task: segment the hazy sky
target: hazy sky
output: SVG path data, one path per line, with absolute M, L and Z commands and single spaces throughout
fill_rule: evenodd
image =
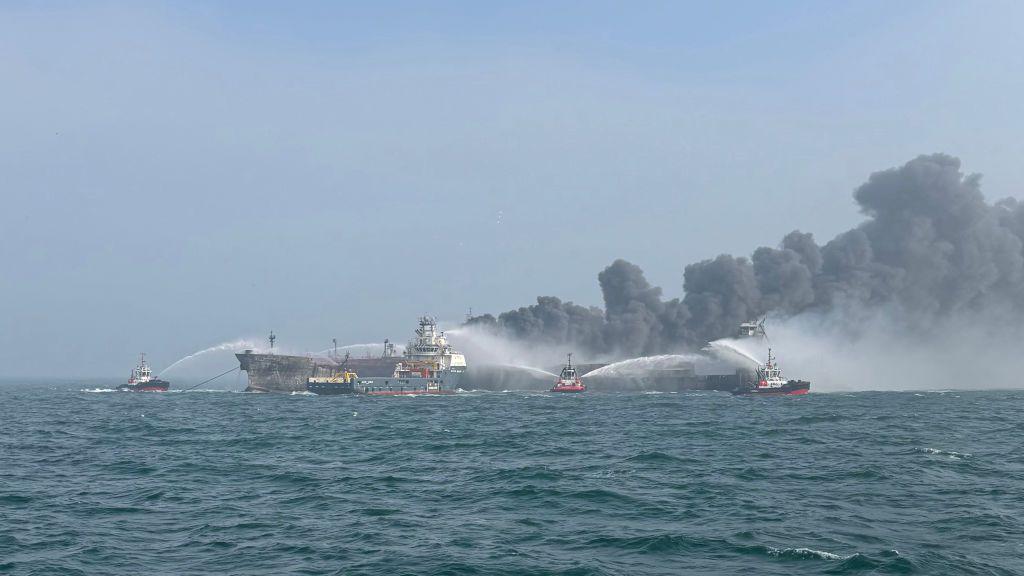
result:
M 898 165 L 923 152 L 959 155 L 968 171 L 981 172 L 989 199 L 1024 193 L 1024 48 L 1022 3 L 897 2 L 577 3 L 461 3 L 209 2 L 199 3 L 15 2 L 0 3 L 0 376 L 125 374 L 143 349 L 158 369 L 197 349 L 241 337 L 261 338 L 272 328 L 292 350 L 325 349 L 333 336 L 343 343 L 406 339 L 422 312 L 459 322 L 467 310 L 496 312 L 530 303 L 539 293 L 600 305 L 596 274 L 616 257 L 634 261 L 670 296 L 681 295 L 683 265 L 724 252 L 747 254 L 799 227 L 823 242 L 860 220 L 850 194 L 873 171 Z

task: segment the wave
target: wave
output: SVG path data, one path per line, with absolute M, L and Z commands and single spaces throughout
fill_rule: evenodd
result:
M 949 451 L 927 447 L 925 448 L 920 448 L 914 449 L 918 452 L 933 455 L 945 455 L 952 459 L 960 460 L 972 457 L 972 454 L 968 453 L 962 453 L 954 451 Z
M 655 451 L 643 452 L 629 457 L 625 459 L 626 462 L 645 463 L 694 463 L 694 459 L 675 456 L 667 453 Z
M 814 415 L 807 415 L 801 416 L 784 421 L 784 424 L 789 425 L 809 424 L 835 422 L 850 419 L 850 416 L 838 413 L 826 413 L 828 414 Z
M 847 555 L 845 556 L 825 551 L 816 550 L 808 548 L 790 548 L 780 549 L 772 547 L 766 547 L 766 552 L 769 556 L 782 558 L 797 559 L 817 559 L 833 561 L 837 561 L 846 560 L 856 555 L 856 554 Z

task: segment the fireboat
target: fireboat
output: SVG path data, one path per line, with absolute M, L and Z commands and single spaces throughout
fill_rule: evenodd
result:
M 157 377 L 152 376 L 152 372 L 145 360 L 145 354 L 141 352 L 139 364 L 132 372 L 128 382 L 117 387 L 116 391 L 145 392 L 164 392 L 169 389 L 170 383 Z
M 757 382 L 751 386 L 743 386 L 733 391 L 734 395 L 769 396 L 802 395 L 808 393 L 810 388 L 810 382 L 801 380 L 786 380 L 783 375 L 769 347 L 767 362 L 756 369 Z
M 550 392 L 573 393 L 577 393 L 586 391 L 586 386 L 582 381 L 576 370 L 571 363 L 571 353 L 569 353 L 567 365 L 563 367 L 559 376 Z

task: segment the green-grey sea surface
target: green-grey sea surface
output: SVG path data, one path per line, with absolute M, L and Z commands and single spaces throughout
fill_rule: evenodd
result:
M 85 391 L 83 384 L 0 384 L 0 574 L 240 574 L 1024 574 L 1024 391 L 869 392 L 784 398 L 744 398 L 718 393 L 557 395 L 521 392 L 470 392 L 448 397 L 376 398 L 210 392 L 127 393 Z

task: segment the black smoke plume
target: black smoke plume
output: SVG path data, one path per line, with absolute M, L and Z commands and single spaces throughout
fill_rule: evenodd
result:
M 1024 204 L 1012 198 L 989 205 L 980 191 L 980 175 L 964 175 L 958 158 L 939 154 L 918 157 L 900 167 L 874 173 L 853 194 L 867 220 L 819 247 L 811 234 L 794 231 L 785 236 L 778 247 L 760 247 L 749 258 L 725 255 L 685 266 L 682 299 L 663 300 L 661 288 L 650 285 L 637 265 L 618 259 L 598 274 L 605 309 L 581 306 L 552 297 L 539 297 L 536 304 L 500 314 L 474 317 L 467 322 L 510 337 L 538 342 L 572 343 L 592 353 L 632 356 L 671 352 L 698 347 L 712 340 L 733 335 L 739 323 L 767 314 L 789 318 L 807 312 L 827 313 L 838 308 L 864 310 L 881 309 L 906 328 L 923 328 L 944 317 L 997 310 L 1005 317 L 1020 318 L 1024 303 Z

